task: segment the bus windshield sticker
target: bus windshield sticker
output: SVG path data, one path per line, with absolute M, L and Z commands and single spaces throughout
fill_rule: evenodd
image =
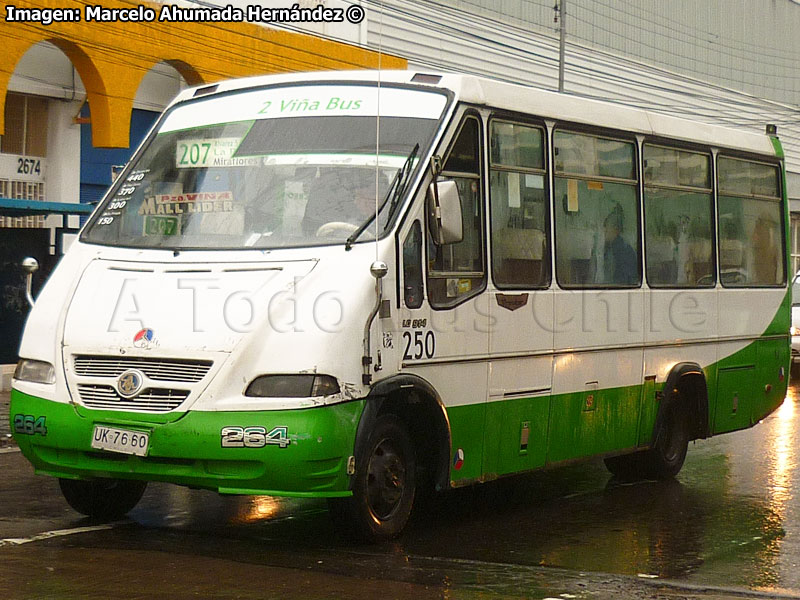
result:
M 161 194 L 144 199 L 138 211 L 140 216 L 157 215 L 173 215 L 201 213 L 230 212 L 234 210 L 232 192 L 226 191 L 224 192 L 211 192 L 176 194 Z
M 254 160 L 252 165 L 242 165 L 238 163 L 233 165 L 231 160 L 242 141 L 242 137 L 228 137 L 224 138 L 198 139 L 188 139 L 179 141 L 176 145 L 176 168 L 189 168 L 229 166 L 257 166 L 260 161 Z
M 143 226 L 143 234 L 146 236 L 156 235 L 161 236 L 170 236 L 180 234 L 180 219 L 176 216 L 161 216 L 149 215 L 144 217 Z

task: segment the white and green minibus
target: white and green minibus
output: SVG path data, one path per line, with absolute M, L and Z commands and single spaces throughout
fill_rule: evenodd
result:
M 635 109 L 470 76 L 362 71 L 266 76 L 187 89 L 171 104 L 98 207 L 35 301 L 27 322 L 13 384 L 10 417 L 15 439 L 38 473 L 57 477 L 69 505 L 95 518 L 122 515 L 136 504 L 150 480 L 232 493 L 329 498 L 331 507 L 354 532 L 377 541 L 401 532 L 419 495 L 599 456 L 618 477 L 673 478 L 683 465 L 689 441 L 751 427 L 782 404 L 790 364 L 787 214 L 782 149 L 774 132 L 761 135 L 705 125 Z

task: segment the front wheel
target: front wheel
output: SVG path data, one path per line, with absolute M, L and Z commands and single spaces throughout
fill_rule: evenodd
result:
M 377 420 L 361 455 L 356 458 L 356 470 L 353 483 L 353 497 L 331 500 L 330 507 L 332 515 L 340 526 L 343 520 L 359 538 L 374 542 L 388 540 L 398 535 L 406 525 L 412 511 L 416 490 L 416 464 L 413 445 L 402 421 L 393 415 L 386 415 Z
M 70 506 L 79 513 L 98 519 L 110 519 L 123 516 L 134 508 L 143 495 L 147 485 L 144 481 L 105 479 L 79 480 L 59 479 L 61 491 Z

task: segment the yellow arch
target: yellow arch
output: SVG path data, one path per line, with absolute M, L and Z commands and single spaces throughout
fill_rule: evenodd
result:
M 191 86 L 199 85 L 205 82 L 202 77 L 193 66 L 181 60 L 173 59 L 163 61 L 175 68 L 187 83 Z
M 88 4 L 79 0 L 23 0 L 13 4 L 19 9 L 67 9 L 79 11 L 80 22 L 54 22 L 47 26 L 36 23 L 0 21 L 0 37 L 5 51 L 0 59 L 0 135 L 4 130 L 4 106 L 9 80 L 19 60 L 36 42 L 51 41 L 71 59 L 86 88 L 91 114 L 94 147 L 124 148 L 129 146 L 129 129 L 134 97 L 144 75 L 157 63 L 166 62 L 174 67 L 191 86 L 226 78 L 281 72 L 336 69 L 376 68 L 379 54 L 359 47 L 307 35 L 271 29 L 248 23 L 222 23 L 86 22 L 84 10 Z M 110 9 L 134 9 L 140 5 L 153 9 L 157 16 L 163 5 L 126 0 L 106 0 L 101 6 Z M 406 68 L 407 60 L 383 54 L 380 65 L 388 69 Z

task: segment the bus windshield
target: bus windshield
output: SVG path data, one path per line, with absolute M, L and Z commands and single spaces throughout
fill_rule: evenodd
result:
M 342 243 L 375 215 L 376 200 L 383 208 L 376 224 L 382 232 L 389 219 L 388 209 L 393 203 L 383 202 L 397 173 L 418 144 L 420 156 L 431 142 L 448 99 L 444 94 L 412 89 L 358 85 L 313 85 L 252 90 L 190 102 L 170 110 L 138 159 L 131 164 L 91 221 L 81 239 L 89 243 L 144 248 L 193 249 L 252 248 L 267 249 Z M 372 224 L 366 231 L 376 232 Z

